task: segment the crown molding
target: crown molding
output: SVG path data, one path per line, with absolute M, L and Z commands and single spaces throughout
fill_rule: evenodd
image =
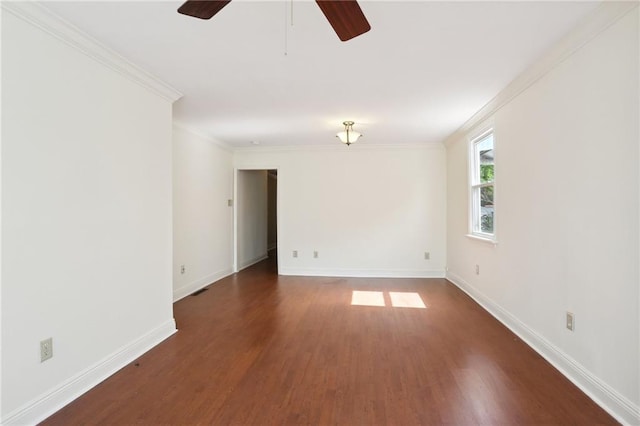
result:
M 630 1 L 605 1 L 562 38 L 548 51 L 510 83 L 459 128 L 445 139 L 443 143 L 447 146 L 452 143 L 463 138 L 478 125 L 484 122 L 519 95 L 571 56 L 598 35 L 604 31 L 628 13 L 638 7 L 638 1 Z
M 267 146 L 234 147 L 234 153 L 275 153 L 298 152 L 326 152 L 341 151 L 345 152 L 368 151 L 410 150 L 440 150 L 444 151 L 444 144 L 439 143 L 391 144 L 377 144 L 355 143 L 348 147 L 341 143 L 322 145 L 304 145 L 300 146 L 296 145 Z
M 119 54 L 99 42 L 70 23 L 55 14 L 45 7 L 37 3 L 29 1 L 1 1 L 2 13 L 10 13 L 15 16 L 64 42 L 68 45 L 141 86 L 169 101 L 173 102 L 182 97 L 182 93 L 146 71 L 132 63 Z

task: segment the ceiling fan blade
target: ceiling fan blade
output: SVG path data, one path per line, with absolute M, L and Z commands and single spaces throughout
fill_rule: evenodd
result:
M 203 19 L 210 19 L 232 0 L 187 0 L 177 11 L 182 14 Z
M 316 0 L 316 2 L 340 39 L 342 41 L 346 41 L 358 36 L 372 29 L 356 0 Z

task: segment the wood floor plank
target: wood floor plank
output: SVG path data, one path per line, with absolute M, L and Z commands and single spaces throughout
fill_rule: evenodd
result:
M 536 353 L 457 288 L 443 279 L 374 279 L 277 276 L 273 262 L 265 261 L 210 286 L 208 291 L 182 300 L 173 305 L 179 332 L 46 420 L 43 425 L 111 425 L 132 424 L 155 425 L 269 425 L 415 425 L 618 424 L 606 413 Z M 353 291 L 382 292 L 385 306 L 351 306 Z M 391 303 L 408 304 L 416 302 L 416 293 L 427 308 L 395 307 Z M 390 292 L 404 293 L 391 297 Z

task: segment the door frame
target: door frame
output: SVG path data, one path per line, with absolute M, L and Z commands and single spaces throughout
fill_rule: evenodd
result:
M 233 262 L 232 266 L 234 274 L 235 273 L 239 272 L 238 267 L 238 210 L 237 206 L 238 194 L 238 180 L 239 172 L 244 171 L 263 171 L 276 170 L 278 178 L 276 201 L 276 220 L 277 232 L 276 255 L 279 260 L 280 249 L 281 215 L 281 193 L 280 186 L 281 172 L 279 167 L 275 166 L 242 166 L 240 167 L 234 167 L 233 184 L 233 242 L 232 253 Z M 278 262 L 278 275 L 280 272 L 280 262 Z

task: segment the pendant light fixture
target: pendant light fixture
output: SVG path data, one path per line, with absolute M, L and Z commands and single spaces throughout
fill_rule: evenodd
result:
M 344 121 L 343 124 L 345 129 L 336 135 L 340 140 L 348 146 L 358 140 L 358 138 L 362 136 L 359 132 L 354 131 L 352 127 L 355 123 L 352 121 Z

